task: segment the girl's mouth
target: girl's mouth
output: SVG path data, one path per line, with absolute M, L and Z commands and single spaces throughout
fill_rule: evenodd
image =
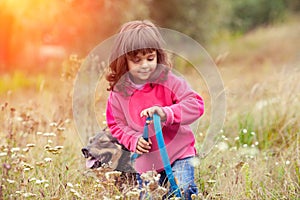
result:
M 144 71 L 140 71 L 137 73 L 143 74 L 147 74 L 151 72 L 151 70 L 142 70 Z

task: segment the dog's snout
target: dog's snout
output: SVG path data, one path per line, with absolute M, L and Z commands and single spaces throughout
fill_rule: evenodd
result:
M 85 147 L 81 149 L 82 152 L 85 158 L 88 158 L 89 156 L 89 152 L 87 148 Z

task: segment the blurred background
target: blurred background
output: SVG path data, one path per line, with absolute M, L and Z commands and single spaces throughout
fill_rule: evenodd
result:
M 161 27 L 173 29 L 186 34 L 193 38 L 214 54 L 221 53 L 212 51 L 214 46 L 225 40 L 239 37 L 261 26 L 268 26 L 278 23 L 283 23 L 300 11 L 300 0 L 245 0 L 241 1 L 227 0 L 220 1 L 216 0 L 207 1 L 203 0 L 191 0 L 187 1 L 173 0 L 160 1 L 156 0 L 126 0 L 122 1 L 116 0 L 53 0 L 49 1 L 35 0 L 0 0 L 0 73 L 5 73 L 17 70 L 36 72 L 54 70 L 60 67 L 60 63 L 72 54 L 83 57 L 104 39 L 117 32 L 120 25 L 130 20 L 137 19 L 150 19 Z

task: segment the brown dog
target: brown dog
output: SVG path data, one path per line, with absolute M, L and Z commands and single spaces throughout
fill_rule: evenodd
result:
M 81 150 L 83 154 L 86 159 L 86 164 L 87 168 L 98 168 L 104 165 L 107 166 L 113 170 L 117 170 L 117 171 L 134 173 L 135 171 L 131 164 L 131 160 L 130 160 L 132 153 L 128 151 L 125 147 L 118 143 L 117 139 L 116 139 L 107 131 L 103 130 L 90 139 L 88 145 Z

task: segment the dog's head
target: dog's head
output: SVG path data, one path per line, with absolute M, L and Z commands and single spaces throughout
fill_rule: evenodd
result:
M 112 137 L 110 133 L 106 131 L 101 131 L 101 132 L 97 134 L 93 137 L 89 139 L 89 142 L 87 146 L 81 149 L 81 150 L 83 154 L 86 159 L 86 167 L 89 168 L 97 168 L 106 165 L 113 169 L 114 170 L 117 168 L 118 164 L 123 152 L 122 147 L 117 141 L 116 139 Z

